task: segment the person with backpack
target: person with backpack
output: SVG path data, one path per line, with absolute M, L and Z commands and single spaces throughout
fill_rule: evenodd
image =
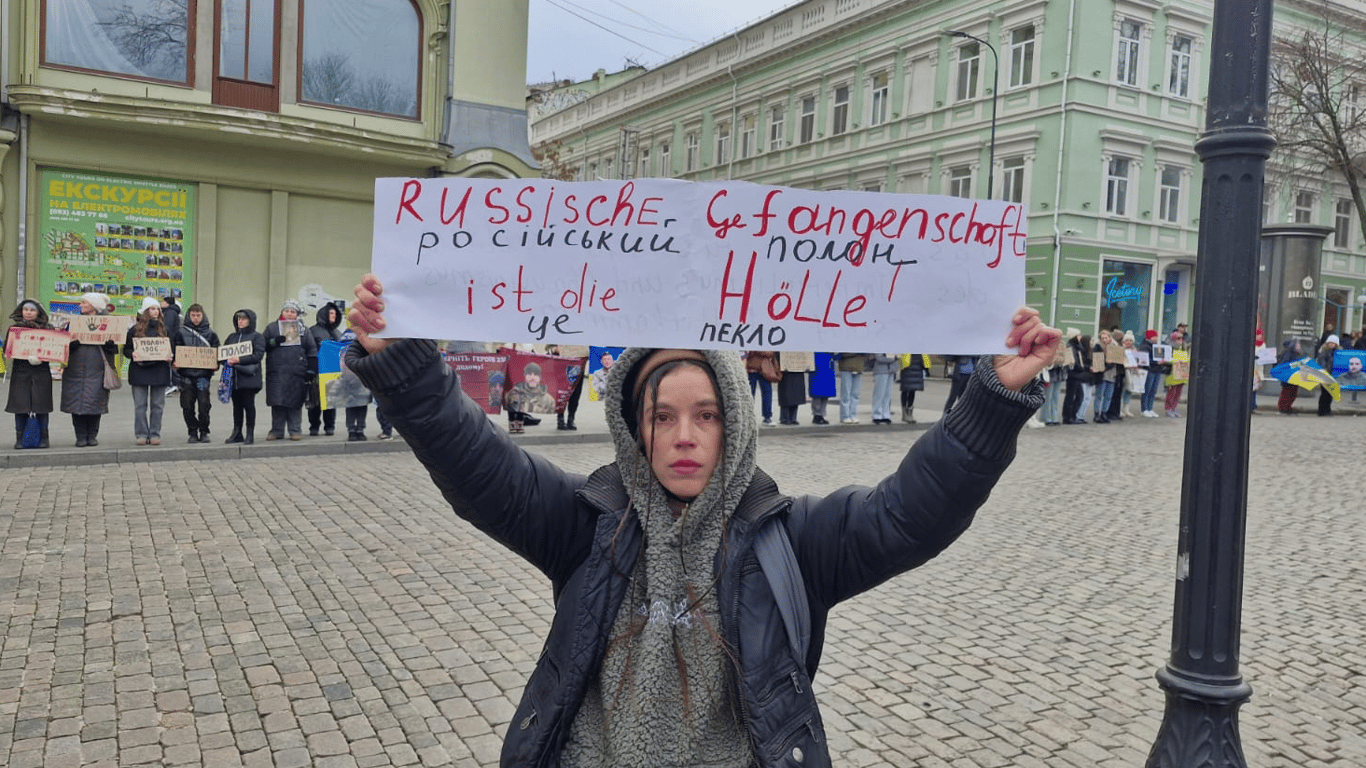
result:
M 734 352 L 636 348 L 625 350 L 608 376 L 605 410 L 617 460 L 587 476 L 570 473 L 523 449 L 460 389 L 431 339 L 376 340 L 370 334 L 384 329 L 382 286 L 372 274 L 357 286 L 350 316 L 358 340 L 347 351 L 347 362 L 381 403 L 458 515 L 525 558 L 549 577 L 557 605 L 543 653 L 526 685 L 502 748 L 502 765 L 696 765 L 723 766 L 830 765 L 827 742 L 810 679 L 818 667 L 830 607 L 933 558 L 963 533 L 1014 456 L 1017 433 L 1043 400 L 1037 373 L 1052 360 L 1061 336 L 1028 308 L 1018 310 L 1004 344 L 1018 353 L 981 359 L 957 407 L 916 441 L 896 472 L 873 488 L 844 487 L 826 496 L 786 497 L 757 465 L 758 426 L 743 363 Z M 804 599 L 810 642 L 788 636 Z M 770 564 L 795 562 L 794 573 L 774 574 Z M 791 558 L 763 555 L 775 541 Z
M 218 367 L 216 363 L 213 368 L 183 368 L 172 365 L 179 375 L 180 404 L 187 429 L 190 443 L 209 443 L 209 432 L 211 401 L 210 383 Z M 217 348 L 220 339 L 212 329 L 201 305 L 195 302 L 188 308 L 176 334 L 177 346 Z

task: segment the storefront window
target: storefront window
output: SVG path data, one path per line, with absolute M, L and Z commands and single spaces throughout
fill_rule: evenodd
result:
M 98 0 L 47 0 L 43 31 L 43 63 L 48 64 L 156 80 L 184 83 L 189 81 L 187 46 L 193 14 L 193 0 L 125 0 L 117 3 Z
M 1118 326 L 1125 330 L 1132 331 L 1140 340 L 1148 324 L 1152 278 L 1152 265 L 1105 259 L 1101 284 L 1100 327 L 1106 329 Z
M 303 2 L 303 41 L 301 59 L 301 101 L 414 118 L 418 117 L 420 18 L 411 0 L 356 0 L 334 1 L 313 0 Z

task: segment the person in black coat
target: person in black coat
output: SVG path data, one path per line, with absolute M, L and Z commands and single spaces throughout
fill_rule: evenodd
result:
M 1067 358 L 1066 371 L 1067 379 L 1063 409 L 1063 424 L 1083 424 L 1087 422 L 1081 417 L 1080 410 L 1085 396 L 1085 386 L 1091 378 L 1089 340 L 1081 336 L 1080 331 L 1070 327 L 1067 331 Z
M 146 297 L 135 323 L 128 331 L 122 353 L 132 361 L 129 368 L 128 381 L 134 403 L 134 424 L 136 445 L 159 445 L 163 412 L 167 390 L 171 384 L 171 361 L 164 359 L 145 359 L 135 343 L 137 339 L 159 338 L 168 340 L 172 356 L 176 340 L 170 336 L 162 318 L 160 302 L 151 297 Z
M 291 440 L 302 440 L 302 414 L 307 386 L 316 386 L 317 360 L 317 344 L 300 319 L 302 306 L 292 299 L 284 302 L 278 319 L 269 324 L 263 332 L 266 342 L 266 401 L 272 410 L 272 424 L 266 440 L 283 439 L 287 428 Z
M 166 327 L 168 335 L 172 338 L 178 338 L 183 322 L 181 310 L 174 297 L 168 296 L 160 299 L 162 319 Z M 171 372 L 171 388 L 167 390 L 167 395 L 172 394 L 172 390 L 178 389 L 180 384 L 180 374 L 173 366 Z
M 178 368 L 173 365 L 173 369 L 179 372 L 180 402 L 189 437 L 189 442 L 208 442 L 211 401 L 210 383 L 217 368 L 216 362 L 214 368 Z M 219 337 L 211 328 L 202 306 L 197 303 L 191 305 L 187 311 L 185 321 L 181 324 L 175 337 L 178 346 L 215 348 L 219 346 Z
M 324 341 L 341 341 L 341 333 L 342 309 L 338 303 L 327 303 L 318 309 L 315 324 L 309 329 L 319 350 Z M 306 398 L 310 436 L 318 436 L 320 425 L 325 435 L 330 436 L 335 434 L 336 408 L 321 409 L 317 387 L 310 387 L 306 393 Z
M 256 418 L 255 398 L 263 386 L 262 364 L 266 351 L 265 337 L 256 330 L 257 317 L 253 310 L 244 308 L 236 311 L 233 317 L 234 330 L 227 338 L 223 345 L 228 346 L 250 341 L 252 352 L 247 355 L 231 357 L 225 361 L 233 373 L 231 396 L 234 426 L 232 433 L 224 442 L 230 444 L 237 443 L 252 444 L 254 440 L 254 429 Z
M 89 344 L 73 341 L 69 348 L 67 364 L 63 372 L 60 410 L 71 415 L 76 447 L 98 446 L 97 438 L 102 417 L 108 410 L 109 390 L 105 385 L 106 369 L 113 369 L 118 346 L 112 339 L 98 344 Z M 110 301 L 105 294 L 91 292 L 81 296 L 80 314 L 84 316 L 106 315 L 109 311 Z
M 37 420 L 40 433 L 39 448 L 49 448 L 49 415 L 53 409 L 53 389 L 50 364 L 46 361 L 14 357 L 11 361 L 10 383 L 6 411 L 15 414 L 16 441 L 15 449 L 22 448 L 23 435 L 31 416 Z M 47 313 L 37 301 L 24 298 L 9 317 L 13 322 L 11 328 L 51 329 Z

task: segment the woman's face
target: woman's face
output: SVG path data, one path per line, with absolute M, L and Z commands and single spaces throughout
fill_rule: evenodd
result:
M 683 499 L 692 499 L 702 492 L 720 460 L 724 439 L 724 423 L 719 396 L 706 372 L 694 365 L 683 365 L 661 378 L 656 397 L 650 398 L 648 391 L 640 429 L 652 470 L 663 486 L 672 494 Z
M 1099 334 L 1099 339 L 1102 344 L 1109 344 L 1111 341 L 1111 337 L 1109 331 L 1101 331 Z
M 22 315 L 23 320 L 31 322 L 36 321 L 38 314 L 38 308 L 30 304 L 25 304 L 22 308 Z
M 95 307 L 87 301 L 83 299 L 80 303 L 80 314 L 85 315 L 92 315 L 96 314 Z
M 291 308 L 282 310 L 280 318 L 284 320 L 293 320 L 297 319 L 298 315 L 297 311 Z
M 148 319 L 157 319 L 161 316 L 161 311 L 160 307 L 154 306 L 153 307 L 149 307 L 142 311 Z

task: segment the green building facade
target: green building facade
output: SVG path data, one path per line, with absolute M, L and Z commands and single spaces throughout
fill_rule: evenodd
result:
M 1202 173 L 1194 145 L 1203 127 L 1212 3 L 1199 0 L 1071 2 L 1024 0 L 978 3 L 895 0 L 806 0 L 656 68 L 625 77 L 532 119 L 532 146 L 556 145 L 564 170 L 580 178 L 676 177 L 695 180 L 734 179 L 812 189 L 850 189 L 1008 199 L 1027 204 L 1029 214 L 1027 298 L 1051 323 L 1089 333 L 1100 327 L 1167 331 L 1191 318 Z M 1275 161 L 1268 170 L 1266 221 L 1306 220 L 1340 228 L 1324 247 L 1323 274 L 1325 317 L 1335 316 L 1339 327 L 1361 326 L 1366 273 L 1360 227 L 1338 215 L 1346 184 L 1325 174 L 1279 173 Z M 1277 29 L 1323 24 L 1321 4 L 1278 4 Z

